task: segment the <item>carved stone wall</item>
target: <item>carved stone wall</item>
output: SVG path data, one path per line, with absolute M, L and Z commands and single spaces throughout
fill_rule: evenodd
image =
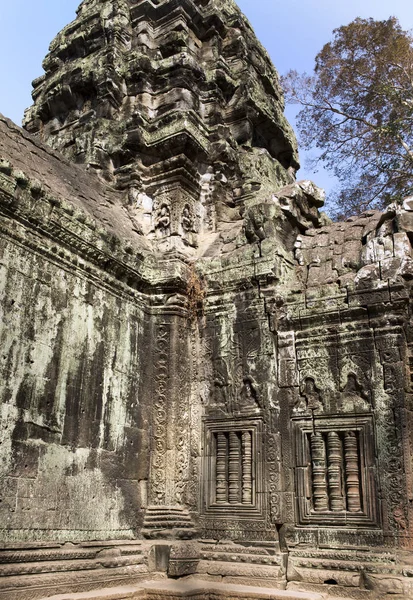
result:
M 46 74 L 34 84 L 34 104 L 25 121 L 31 136 L 0 116 L 0 392 L 2 425 L 0 432 L 0 522 L 5 561 L 12 561 L 10 580 L 0 580 L 0 598 L 16 598 L 37 579 L 34 559 L 44 543 L 58 548 L 62 561 L 70 561 L 74 550 L 64 542 L 77 542 L 80 557 L 91 540 L 117 556 L 108 562 L 91 550 L 86 562 L 72 564 L 75 579 L 86 583 L 89 568 L 110 568 L 107 579 L 148 576 L 148 572 L 225 578 L 233 582 L 326 592 L 326 586 L 337 585 L 335 595 L 367 598 L 389 593 L 411 594 L 409 552 L 413 546 L 413 375 L 413 342 L 411 312 L 413 200 L 383 212 L 371 211 L 342 223 L 331 223 L 322 212 L 323 194 L 311 181 L 294 182 L 297 159 L 294 139 L 282 114 L 283 103 L 274 68 L 233 1 L 86 1 L 81 4 L 77 19 L 57 37 L 45 62 Z M 70 588 L 69 562 L 39 566 L 61 590 Z M 129 557 L 125 539 L 139 540 Z M 13 543 L 24 551 L 18 568 Z

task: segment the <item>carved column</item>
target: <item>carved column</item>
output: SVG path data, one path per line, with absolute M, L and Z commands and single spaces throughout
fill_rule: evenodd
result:
M 328 511 L 328 499 L 326 475 L 326 453 L 324 440 L 321 433 L 313 433 L 311 437 L 312 471 L 313 469 L 313 488 L 314 510 L 317 511 Z
M 341 511 L 345 510 L 345 501 L 343 495 L 342 468 L 342 444 L 339 435 L 334 432 L 328 432 L 328 483 L 330 503 L 330 509 L 333 511 Z
M 234 432 L 230 432 L 229 437 L 229 504 L 241 503 L 241 491 L 240 487 L 241 479 L 240 475 L 241 465 L 241 441 L 239 436 Z
M 155 384 L 154 389 L 153 418 L 153 448 L 151 454 L 151 480 L 150 503 L 156 505 L 164 505 L 166 502 L 166 493 L 167 483 L 166 479 L 167 465 L 167 425 L 168 421 L 167 410 L 167 399 L 169 380 L 170 346 L 170 327 L 166 324 L 161 324 L 158 329 L 155 348 L 156 356 L 154 367 L 155 374 L 154 379 Z
M 359 462 L 359 456 L 357 436 L 355 432 L 346 432 L 345 437 L 345 459 L 346 477 L 347 499 L 347 508 L 349 512 L 357 512 L 361 511 L 360 485 Z
M 228 462 L 228 441 L 225 433 L 218 433 L 216 437 L 217 448 L 216 453 L 216 503 L 220 504 L 224 504 L 228 503 L 228 468 L 227 470 Z
M 242 434 L 242 504 L 252 504 L 252 443 L 251 432 L 247 431 Z

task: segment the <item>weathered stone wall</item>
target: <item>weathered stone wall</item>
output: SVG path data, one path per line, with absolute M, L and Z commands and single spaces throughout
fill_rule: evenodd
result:
M 145 362 L 149 360 L 150 339 L 142 310 L 119 292 L 65 266 L 4 237 L 1 242 L 0 302 L 3 310 L 0 327 L 1 351 L 0 397 L 1 401 L 1 501 L 0 508 L 1 536 L 4 541 L 113 539 L 136 536 L 145 502 L 148 473 L 148 407 L 144 408 Z
M 83 589 L 90 568 L 96 570 L 89 584 L 92 588 L 108 568 L 107 579 L 147 576 L 148 571 L 163 571 L 173 577 L 195 574 L 235 582 L 323 591 L 336 584 L 334 595 L 373 598 L 379 593 L 411 594 L 411 568 L 404 552 L 413 548 L 412 401 L 413 349 L 411 291 L 413 276 L 413 199 L 382 213 L 371 211 L 342 223 L 333 223 L 320 211 L 324 194 L 309 181 L 294 182 L 298 162 L 295 139 L 282 113 L 283 101 L 275 69 L 232 0 L 83 1 L 76 20 L 58 35 L 44 64 L 46 72 L 34 85 L 34 104 L 25 121 L 34 138 L 0 116 L 0 306 L 1 494 L 0 510 L 1 536 L 0 573 L 11 575 L 0 581 L 0 598 L 20 598 L 20 590 L 34 584 L 39 569 L 66 591 L 81 572 L 76 589 Z

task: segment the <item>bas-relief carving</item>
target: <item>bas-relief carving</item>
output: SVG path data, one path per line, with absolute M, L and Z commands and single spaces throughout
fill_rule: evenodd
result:
M 165 203 L 164 203 L 156 210 L 154 218 L 154 226 L 158 237 L 162 238 L 170 236 L 171 232 L 171 218 L 170 207 Z
M 209 409 L 218 411 L 224 415 L 251 414 L 260 412 L 261 406 L 261 400 L 256 383 L 250 375 L 242 376 L 242 369 L 238 368 L 233 378 L 230 372 L 228 365 L 228 361 L 221 359 L 214 363 L 214 376 L 213 385 L 210 398 L 208 405 Z
M 359 383 L 357 377 L 354 373 L 348 373 L 346 385 L 336 392 L 336 407 L 338 413 L 349 413 L 368 412 L 372 410 L 370 399 L 370 395 Z M 316 384 L 313 378 L 309 377 L 304 380 L 300 387 L 300 395 L 293 409 L 294 415 L 303 412 L 312 411 L 316 413 L 320 413 L 325 411 L 322 391 L 317 388 Z
M 231 413 L 232 409 L 232 395 L 233 381 L 229 371 L 227 361 L 222 359 L 215 362 L 214 369 L 214 374 L 212 394 L 212 398 L 210 399 L 209 406 L 217 409 L 225 414 Z
M 174 395 L 176 399 L 174 431 L 174 437 L 176 445 L 175 482 L 173 497 L 175 503 L 180 505 L 186 502 L 186 498 L 187 486 L 189 481 L 190 441 L 191 432 L 190 427 L 189 403 L 190 395 L 190 380 L 187 376 L 188 369 L 193 368 L 187 359 L 188 340 L 189 334 L 187 327 L 181 323 L 178 325 L 179 355 L 179 360 L 174 364 L 178 374 Z
M 150 503 L 156 505 L 163 505 L 166 501 L 166 463 L 167 441 L 167 401 L 169 370 L 169 360 L 170 334 L 168 325 L 161 325 L 158 330 L 157 334 L 155 350 L 156 356 L 154 367 L 155 371 L 154 390 L 155 394 L 153 418 L 153 434 L 154 446 L 151 453 L 151 476 L 150 495 L 151 499 Z
M 128 191 L 128 203 L 127 208 L 136 233 L 146 235 L 150 234 L 152 227 L 153 199 L 141 191 L 139 187 L 131 186 Z
M 236 410 L 240 412 L 245 412 L 258 411 L 260 407 L 258 394 L 257 392 L 256 385 L 250 377 L 244 377 L 242 386 L 237 399 L 236 406 Z
M 370 398 L 369 394 L 358 381 L 357 376 L 351 372 L 347 376 L 347 381 L 345 386 L 341 391 L 338 402 L 338 409 L 339 411 L 351 413 L 366 412 L 371 410 Z
M 320 391 L 317 387 L 315 381 L 312 377 L 307 377 L 303 382 L 300 387 L 300 396 L 294 408 L 293 412 L 297 412 L 316 411 L 323 412 L 324 407 Z
M 194 223 L 194 218 L 192 214 L 191 207 L 187 204 L 186 203 L 182 212 L 181 222 L 181 226 L 184 233 L 187 234 L 195 231 L 194 228 L 195 224 Z
M 79 170 L 71 174 L 67 164 L 19 134 L 17 148 L 30 143 L 47 166 L 57 160 L 53 178 L 64 183 L 50 202 L 28 181 L 27 186 L 0 160 L 0 186 L 6 185 L 5 201 L 0 193 L 1 231 L 15 215 L 20 227 L 7 230 L 7 235 L 45 257 L 46 237 L 54 242 L 47 259 L 65 255 L 64 269 L 78 268 L 116 295 L 120 314 L 126 297 L 144 309 L 153 342 L 136 350 L 137 360 L 125 377 L 145 363 L 149 376 L 137 405 L 145 412 L 139 427 L 149 428 L 150 448 L 139 449 L 136 461 L 151 464 L 140 480 L 128 482 L 133 497 L 141 482 L 148 482 L 144 535 L 187 538 L 197 534 L 190 519 L 198 520 L 202 537 L 231 539 L 264 543 L 277 540 L 277 527 L 287 525 L 295 541 L 289 552 L 307 550 L 307 577 L 318 578 L 311 562 L 320 544 L 342 568 L 347 554 L 335 554 L 339 545 L 368 547 L 384 539 L 393 546 L 412 545 L 411 476 L 411 430 L 405 377 L 406 341 L 410 340 L 411 207 L 393 208 L 383 217 L 373 211 L 342 223 L 330 223 L 318 213 L 322 200 L 308 182 L 292 183 L 297 162 L 294 139 L 285 121 L 263 116 L 262 106 L 275 115 L 281 96 L 274 72 L 253 38 L 227 16 L 237 13 L 234 4 L 184 1 L 183 13 L 176 3 L 165 17 L 161 2 L 125 4 L 116 27 L 104 16 L 105 43 L 85 56 L 82 64 L 101 81 L 88 99 L 79 99 L 72 84 L 71 56 L 62 62 L 59 38 L 46 61 L 46 76 L 36 83 L 35 105 L 26 118 L 28 127 L 75 160 L 90 165 L 109 186 L 101 185 L 97 177 L 87 184 L 68 182 L 90 176 Z M 157 319 L 161 313 L 184 316 L 187 308 L 186 277 L 188 262 L 210 284 L 200 319 L 193 317 L 177 330 Z M 64 33 L 69 45 L 73 32 L 80 31 L 85 49 L 90 49 L 91 31 L 99 31 L 100 7 L 98 0 L 83 2 L 75 28 Z M 183 44 L 191 43 L 191 52 L 172 53 L 159 42 L 177 17 L 184 20 Z M 235 84 L 222 108 L 221 80 L 210 80 L 224 43 L 223 59 Z M 219 28 L 212 28 L 207 50 L 198 28 L 212 13 Z M 68 206 L 79 197 L 94 221 L 82 230 L 83 213 Z M 106 228 L 109 222 L 114 224 L 110 243 L 90 232 Z M 237 80 L 239 71 L 251 74 L 254 99 L 245 83 Z M 110 244 L 126 237 L 128 251 L 115 253 Z M 10 486 L 20 490 L 30 486 L 13 473 Z M 227 42 L 233 35 L 245 47 L 242 55 Z M 97 465 L 118 458 L 102 456 L 91 453 Z M 146 69 L 152 74 L 145 79 L 146 93 L 138 93 Z M 401 331 L 396 343 L 388 341 L 398 327 Z M 60 80 L 68 81 L 63 96 L 58 89 Z M 61 206 L 59 197 L 69 185 L 69 193 Z M 9 200 L 17 184 L 17 206 Z M 166 59 L 171 66 L 167 75 L 160 65 Z M 36 233 L 18 231 L 32 223 Z M 5 137 L 18 135 L 9 124 Z M 274 130 L 282 148 L 274 150 Z M 119 404 L 133 402 L 119 394 Z M 82 387 L 90 375 L 81 372 Z M 179 357 L 172 355 L 178 338 Z M 241 551 L 229 549 L 238 561 Z M 65 112 L 67 103 L 80 106 Z M 142 274 L 137 256 L 145 262 Z M 19 453 L 12 457 L 19 469 Z M 70 384 L 76 397 L 76 379 Z M 30 160 L 20 161 L 28 170 Z

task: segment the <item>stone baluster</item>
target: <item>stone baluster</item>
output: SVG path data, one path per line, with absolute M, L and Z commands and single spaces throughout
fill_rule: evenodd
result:
M 241 442 L 240 438 L 236 432 L 230 432 L 229 437 L 229 504 L 241 503 L 241 471 Z
M 328 511 L 328 499 L 326 475 L 326 452 L 324 439 L 321 433 L 315 433 L 311 435 L 311 450 L 312 460 L 313 482 L 314 511 Z
M 330 505 L 331 511 L 341 511 L 345 510 L 345 500 L 343 496 L 342 465 L 343 456 L 342 455 L 342 444 L 339 435 L 334 432 L 329 432 L 327 437 L 328 457 L 328 482 Z
M 252 504 L 252 443 L 251 432 L 247 431 L 242 433 L 242 504 Z
M 350 512 L 361 512 L 360 484 L 359 459 L 358 440 L 355 432 L 346 432 L 344 444 L 345 448 L 346 489 L 347 493 L 347 510 Z
M 216 504 L 224 504 L 228 503 L 228 441 L 225 433 L 218 433 L 216 436 L 217 445 L 216 456 Z

